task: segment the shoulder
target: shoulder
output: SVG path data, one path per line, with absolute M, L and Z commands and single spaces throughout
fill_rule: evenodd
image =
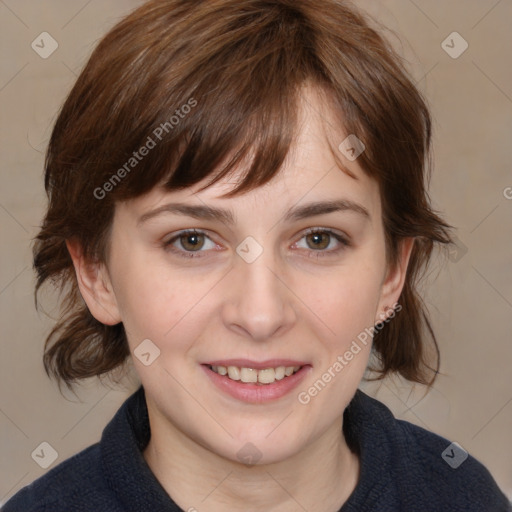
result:
M 2 512 L 66 512 L 70 510 L 70 504 L 73 504 L 72 510 L 77 511 L 95 510 L 94 509 L 117 512 L 120 508 L 115 507 L 115 500 L 105 483 L 102 473 L 100 451 L 100 447 L 97 443 L 62 462 L 47 473 L 19 491 L 2 507 Z
M 392 412 L 381 402 L 359 391 L 356 405 L 359 428 L 364 432 L 360 439 L 364 451 L 366 445 L 366 460 L 367 474 L 372 474 L 371 479 L 375 477 L 375 460 L 381 469 L 386 468 L 387 476 L 378 476 L 380 482 L 387 481 L 387 485 L 382 485 L 382 494 L 394 493 L 403 510 L 420 510 L 422 506 L 432 510 L 445 510 L 470 512 L 474 511 L 505 512 L 512 511 L 511 505 L 483 464 L 466 452 L 462 446 L 412 423 L 394 418 Z
M 405 421 L 396 420 L 397 429 L 401 434 L 403 442 L 404 453 L 409 458 L 408 467 L 413 470 L 416 475 L 422 479 L 425 490 L 417 490 L 425 495 L 430 499 L 437 500 L 444 505 L 450 504 L 452 510 L 469 511 L 473 510 L 506 511 L 511 510 L 510 504 L 497 485 L 487 468 L 457 443 Z

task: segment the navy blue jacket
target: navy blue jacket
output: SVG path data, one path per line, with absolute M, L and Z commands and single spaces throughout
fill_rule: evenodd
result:
M 358 390 L 344 413 L 344 433 L 350 447 L 359 453 L 361 464 L 360 481 L 340 512 L 441 512 L 510 512 L 512 507 L 485 467 L 462 450 L 445 439 L 410 423 L 395 419 L 389 409 L 381 403 Z M 100 442 L 64 461 L 31 484 L 22 489 L 4 505 L 2 512 L 182 512 L 159 483 L 144 460 L 142 452 L 151 437 L 144 390 L 141 386 L 122 406 L 104 430 Z

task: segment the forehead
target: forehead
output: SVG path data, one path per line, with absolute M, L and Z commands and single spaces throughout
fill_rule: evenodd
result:
M 216 204 L 226 208 L 238 209 L 257 208 L 267 211 L 287 210 L 292 206 L 300 202 L 344 199 L 362 204 L 372 217 L 380 217 L 380 200 L 378 184 L 363 171 L 357 160 L 349 160 L 339 146 L 348 136 L 341 124 L 341 119 L 334 113 L 328 98 L 316 87 L 304 87 L 299 97 L 298 108 L 299 119 L 297 133 L 282 168 L 274 178 L 264 185 L 233 197 L 222 197 L 233 189 L 241 180 L 246 170 L 245 166 L 236 169 L 223 179 L 203 190 L 200 190 L 210 178 L 188 188 L 175 191 L 169 191 L 157 186 L 148 193 L 125 203 L 123 207 L 128 208 L 136 215 L 143 215 L 146 211 L 157 208 L 171 201 L 177 202 Z

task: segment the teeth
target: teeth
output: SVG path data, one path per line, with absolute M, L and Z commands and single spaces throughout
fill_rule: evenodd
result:
M 290 376 L 301 368 L 299 366 L 291 367 L 280 366 L 276 368 L 269 368 L 258 370 L 250 368 L 231 366 L 227 367 L 223 366 L 211 366 L 212 370 L 220 375 L 225 376 L 227 375 L 230 379 L 247 383 L 271 384 L 277 380 L 281 380 L 286 377 Z
M 285 367 L 281 366 L 275 369 L 275 379 L 278 380 L 282 380 L 285 376 Z
M 275 375 L 275 370 L 271 368 L 267 369 L 259 370 L 258 375 L 258 382 L 265 384 L 271 383 L 275 381 L 276 380 Z
M 241 368 L 240 370 L 241 380 L 242 382 L 247 383 L 256 383 L 258 380 L 258 371 L 254 369 L 250 368 Z
M 241 380 L 240 371 L 240 370 L 238 367 L 230 366 L 227 368 L 228 376 L 233 380 Z

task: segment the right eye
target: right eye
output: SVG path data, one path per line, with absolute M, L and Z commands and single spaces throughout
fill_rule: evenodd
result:
M 168 250 L 184 258 L 192 258 L 205 257 L 199 253 L 201 253 L 205 245 L 209 240 L 211 245 L 209 249 L 212 249 L 216 245 L 207 235 L 204 231 L 193 229 L 195 230 L 186 230 L 179 232 L 163 243 L 164 249 Z M 178 244 L 181 248 L 177 248 Z

